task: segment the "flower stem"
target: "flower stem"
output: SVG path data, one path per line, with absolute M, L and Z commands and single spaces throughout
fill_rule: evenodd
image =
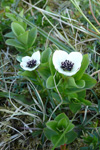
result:
M 66 150 L 66 144 L 62 145 L 60 147 L 61 150 Z

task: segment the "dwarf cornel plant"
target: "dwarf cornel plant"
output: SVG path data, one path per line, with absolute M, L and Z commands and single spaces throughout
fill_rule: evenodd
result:
M 55 103 L 55 108 L 51 112 L 51 114 L 47 115 L 46 114 L 46 101 L 41 99 L 38 94 L 39 100 L 39 102 L 35 101 L 36 104 L 40 104 L 39 107 L 43 112 L 44 113 L 39 116 L 43 116 L 43 121 L 45 125 L 43 129 L 43 133 L 44 133 L 46 138 L 52 142 L 53 146 L 52 150 L 60 146 L 62 150 L 66 145 L 71 143 L 75 140 L 77 136 L 77 132 L 74 130 L 75 126 L 73 122 L 76 113 L 81 110 L 82 106 L 91 106 L 92 104 L 89 100 L 85 99 L 86 95 L 86 90 L 91 88 L 96 84 L 96 80 L 86 73 L 85 72 L 89 64 L 89 59 L 88 54 L 83 55 L 79 52 L 72 52 L 68 54 L 67 52 L 63 50 L 59 50 L 59 49 L 55 51 L 48 46 L 44 51 L 40 51 L 36 49 L 32 49 L 37 36 L 37 28 L 33 28 L 27 27 L 27 25 L 22 19 L 18 19 L 11 14 L 6 15 L 14 21 L 11 24 L 11 32 L 5 35 L 6 36 L 4 37 L 11 38 L 6 40 L 6 44 L 12 46 L 14 46 L 18 51 L 17 59 L 19 63 L 20 68 L 18 74 L 19 75 L 26 79 L 30 80 L 34 85 L 34 88 L 36 92 L 35 86 L 39 85 L 41 90 L 41 93 L 45 93 L 45 91 L 49 91 L 50 95 L 54 101 L 49 103 Z M 67 105 L 65 106 L 70 109 L 70 110 L 73 114 L 73 116 L 71 120 L 70 119 L 62 108 L 63 108 L 63 105 Z M 23 11 L 19 14 L 22 18 L 23 16 Z M 49 95 L 46 95 L 48 98 L 49 100 Z M 57 111 L 59 107 L 60 111 Z

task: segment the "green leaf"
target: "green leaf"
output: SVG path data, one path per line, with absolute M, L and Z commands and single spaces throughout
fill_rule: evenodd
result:
M 38 71 L 41 77 L 45 80 L 47 80 L 47 78 L 51 75 L 49 67 L 49 64 L 47 63 L 43 63 L 45 64 L 41 64 L 38 69 Z
M 46 86 L 48 89 L 52 89 L 56 87 L 55 86 L 53 76 L 49 76 L 47 80 L 46 81 Z
M 16 59 L 18 62 L 22 62 L 22 57 L 23 56 L 17 55 Z
M 74 127 L 74 125 L 75 124 L 69 123 L 66 129 L 66 133 L 67 132 L 71 131 Z
M 63 119 L 59 120 L 58 125 L 57 124 L 58 129 L 61 129 L 66 128 L 69 123 L 69 119 L 67 122 L 66 118 L 61 118 Z
M 23 45 L 18 41 L 14 39 L 8 39 L 7 41 L 6 39 L 6 44 L 12 46 L 13 46 L 20 49 L 25 49 L 24 46 L 25 45 Z
M 65 113 L 62 113 L 58 115 L 55 119 L 55 121 L 59 121 L 63 118 L 64 118 L 68 121 L 66 122 L 69 122 L 69 120 L 67 116 L 66 117 Z
M 12 22 L 11 26 L 13 33 L 17 36 L 18 36 L 24 33 L 25 31 L 23 27 L 18 23 L 16 22 Z
M 70 94 L 69 93 L 71 94 L 77 92 L 79 92 L 83 90 L 82 88 L 69 88 L 71 89 L 66 89 L 66 94 Z
M 88 105 L 89 106 L 93 104 L 88 100 L 83 99 L 85 98 L 80 98 L 80 102 L 84 104 L 84 105 Z
M 51 74 L 54 75 L 56 71 L 53 64 L 52 59 L 52 55 L 49 60 L 49 63 Z
M 36 85 L 40 85 L 40 84 L 37 80 L 37 76 L 35 72 L 35 70 L 33 71 L 26 71 L 22 72 L 24 71 L 19 71 L 17 74 L 21 76 L 30 78 L 32 82 L 36 84 Z
M 85 88 L 91 88 L 98 82 L 96 80 L 87 74 L 84 74 L 81 79 L 85 81 Z
M 28 105 L 32 105 L 33 104 L 33 100 L 27 99 L 25 95 L 18 94 L 10 92 L 10 98 L 14 99 L 21 103 L 28 104 Z M 0 97 L 2 97 L 9 98 L 9 92 L 0 92 Z
M 28 38 L 28 47 L 30 48 L 34 43 L 36 39 L 37 35 L 37 29 L 38 28 L 34 27 L 29 31 Z
M 54 100 L 55 99 L 59 104 L 61 101 L 61 100 L 58 94 L 59 93 L 51 92 L 51 94 Z
M 80 80 L 82 77 L 89 64 L 89 59 L 88 54 L 85 54 L 83 57 L 83 58 L 80 70 L 73 76 L 75 79 L 76 80 Z
M 69 94 L 70 93 L 80 92 L 86 89 L 91 88 L 96 84 L 96 80 L 87 74 L 83 74 L 82 78 L 81 79 L 81 80 L 76 81 L 71 77 L 70 81 L 69 79 L 68 82 L 66 89 L 67 87 L 66 92 L 67 93 Z
M 69 100 L 73 99 L 77 99 L 78 97 L 77 93 L 72 93 L 70 94 L 69 92 L 68 97 Z
M 54 145 L 56 144 L 54 143 L 57 143 L 56 147 L 60 147 L 58 146 L 65 144 L 67 140 L 64 135 L 58 143 L 57 142 L 60 138 L 62 134 L 58 134 L 60 135 L 56 135 L 52 136 L 51 140 Z
M 17 37 L 20 42 L 26 45 L 27 45 L 28 39 L 28 33 L 30 32 L 27 31 Z
M 10 21 L 16 21 L 16 16 L 14 14 L 10 13 L 6 13 L 5 15 L 10 19 L 12 20 Z
M 70 123 L 69 127 L 66 129 L 68 130 L 66 130 L 62 133 L 61 133 L 58 135 L 52 136 L 51 140 L 54 145 L 54 147 L 52 149 L 53 150 L 54 150 L 54 149 L 55 146 L 55 148 L 66 143 L 68 139 L 68 136 L 66 136 L 66 132 L 71 131 L 74 127 L 74 125 Z M 74 139 L 75 139 L 75 138 L 74 137 Z M 71 142 L 71 141 L 70 140 L 70 142 Z
M 44 133 L 46 137 L 47 137 L 50 141 L 52 137 L 58 134 L 58 133 L 54 131 L 47 128 L 44 128 Z
M 52 53 L 51 49 L 49 48 L 48 48 L 42 52 L 41 58 L 41 62 L 44 63 L 48 62 L 50 57 Z
M 65 136 L 67 132 L 70 132 L 74 127 L 74 125 L 70 122 L 69 121 L 68 117 L 63 113 L 62 113 L 56 117 L 55 120 L 56 121 L 58 122 L 59 121 L 63 119 L 64 117 L 68 123 L 68 124 L 64 131 L 63 132 L 59 132 L 59 135 L 53 136 L 51 139 L 51 140 L 54 145 L 52 149 L 53 150 L 57 147 L 66 143 L 66 139 L 67 140 Z
M 66 143 L 66 144 L 70 144 L 71 143 L 75 140 L 77 136 L 76 132 L 72 131 L 71 131 L 67 133 L 66 134 L 65 136 L 67 140 Z
M 72 101 L 69 105 L 70 110 L 74 113 L 75 113 L 81 109 L 81 103 L 72 103 Z
M 24 29 L 25 31 L 27 28 L 27 24 L 24 22 L 20 22 L 16 21 L 16 23 L 20 24 Z
M 67 87 L 70 88 L 74 87 L 77 88 L 84 88 L 85 86 L 85 81 L 84 80 L 74 81 L 76 80 L 72 77 L 69 77 L 67 81 Z
M 35 70 L 33 71 L 23 71 L 25 72 L 19 71 L 18 74 L 19 75 L 27 77 L 34 79 L 36 79 L 36 77 Z
M 57 131 L 57 126 L 58 122 L 56 121 L 50 121 L 46 123 L 46 126 L 50 129 L 56 131 Z
M 3 36 L 10 38 L 16 38 L 16 37 L 13 32 L 11 32 L 6 34 Z
M 86 94 L 86 90 L 84 90 L 82 91 L 77 93 L 78 97 L 81 98 L 85 98 Z
M 19 16 L 23 18 L 24 16 L 24 8 L 19 14 Z M 18 19 L 19 22 L 23 22 L 23 19 L 19 18 Z

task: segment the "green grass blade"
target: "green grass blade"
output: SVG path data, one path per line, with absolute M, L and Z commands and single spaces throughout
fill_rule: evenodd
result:
M 33 28 L 33 27 L 37 27 L 38 32 L 46 38 L 47 38 L 58 47 L 60 48 L 58 49 L 65 50 L 68 52 L 74 51 L 73 50 L 73 49 L 67 45 L 66 45 L 60 41 L 58 40 L 57 40 L 51 36 L 48 36 L 48 33 L 46 32 L 42 29 L 38 27 L 26 19 L 21 17 L 21 16 L 14 11 L 11 12 L 16 15 L 18 17 L 22 19 L 23 19 L 23 21 L 27 23 L 29 26 Z

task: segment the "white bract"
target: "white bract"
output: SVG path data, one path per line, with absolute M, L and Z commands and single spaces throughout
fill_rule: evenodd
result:
M 53 55 L 53 63 L 55 68 L 58 72 L 67 76 L 71 76 L 77 73 L 79 70 L 81 66 L 82 58 L 83 58 L 81 53 L 79 52 L 71 52 L 69 55 L 67 52 L 60 50 L 56 50 Z
M 24 70 L 31 71 L 35 70 L 40 64 L 40 52 L 38 51 L 36 52 L 34 52 L 31 57 L 27 56 L 26 56 L 22 58 L 22 63 L 21 61 L 20 65 Z

